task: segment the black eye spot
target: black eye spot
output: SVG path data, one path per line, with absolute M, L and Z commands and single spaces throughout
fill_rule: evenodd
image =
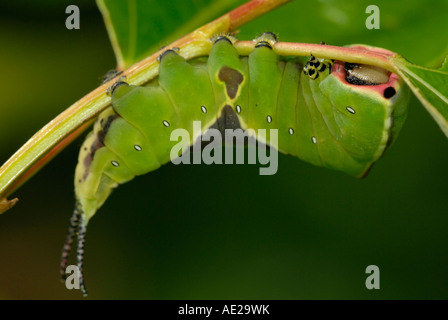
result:
M 384 96 L 387 100 L 388 99 L 392 97 L 396 94 L 396 90 L 392 87 L 389 87 L 384 90 Z

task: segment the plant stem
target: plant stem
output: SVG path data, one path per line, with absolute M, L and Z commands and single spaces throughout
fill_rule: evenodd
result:
M 0 213 L 6 211 L 16 203 L 17 199 L 7 200 L 6 198 L 23 184 L 71 142 L 87 129 L 101 111 L 110 106 L 111 99 L 106 93 L 107 88 L 111 86 L 115 80 L 111 80 L 91 92 L 64 111 L 46 125 L 25 143 L 0 169 Z M 228 33 L 261 15 L 291 0 L 252 0 L 176 41 L 171 44 L 170 48 L 176 47 L 180 48 L 181 54 L 184 58 L 189 59 L 208 54 L 211 48 L 210 37 L 220 33 Z M 122 74 L 127 77 L 127 82 L 134 85 L 141 85 L 158 76 L 158 65 L 157 58 L 162 51 L 159 51 L 127 69 Z

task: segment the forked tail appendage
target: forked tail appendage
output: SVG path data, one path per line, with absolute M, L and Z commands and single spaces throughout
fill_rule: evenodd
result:
M 85 287 L 83 273 L 83 263 L 84 249 L 86 230 L 86 225 L 84 221 L 83 214 L 79 202 L 75 206 L 74 212 L 71 218 L 70 223 L 62 253 L 61 257 L 60 268 L 60 272 L 62 281 L 65 282 L 67 278 L 66 275 L 66 270 L 70 253 L 75 235 L 77 236 L 77 257 L 78 277 L 80 286 L 83 296 L 87 296 L 87 292 Z

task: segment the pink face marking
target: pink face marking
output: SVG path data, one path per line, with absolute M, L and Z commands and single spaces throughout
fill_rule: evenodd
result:
M 395 73 L 391 73 L 388 82 L 382 84 L 372 85 L 362 85 L 364 90 L 369 90 L 374 91 L 386 98 L 390 98 L 396 93 L 397 89 L 399 78 Z M 346 80 L 345 62 L 336 60 L 334 63 L 332 70 L 332 75 L 339 79 L 342 83 L 348 86 L 360 87 L 361 86 L 349 83 Z M 394 93 L 390 96 L 391 92 Z

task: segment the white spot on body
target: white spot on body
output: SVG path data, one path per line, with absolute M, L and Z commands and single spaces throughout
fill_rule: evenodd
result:
M 293 128 L 289 128 L 288 132 L 289 132 L 290 135 L 293 135 L 294 133 L 294 129 Z
M 165 127 L 169 127 L 170 125 L 171 124 L 167 121 L 165 120 L 164 119 L 163 124 Z
M 134 145 L 134 149 L 138 151 L 141 151 L 142 150 L 141 146 L 137 145 Z
M 315 138 L 313 135 L 311 139 L 313 144 L 316 144 L 317 142 L 316 136 Z
M 118 167 L 119 165 L 120 164 L 116 161 L 115 160 L 111 161 L 111 163 L 113 166 Z
M 352 114 L 355 114 L 356 112 L 354 109 L 348 106 L 347 105 L 346 110 Z
M 269 114 L 267 117 L 268 118 L 266 118 L 268 123 L 271 123 L 272 122 L 272 118 Z
M 207 108 L 205 106 L 201 106 L 201 110 L 204 114 L 207 113 Z
M 241 109 L 240 105 L 237 105 L 236 107 L 236 111 L 239 115 L 241 113 Z

